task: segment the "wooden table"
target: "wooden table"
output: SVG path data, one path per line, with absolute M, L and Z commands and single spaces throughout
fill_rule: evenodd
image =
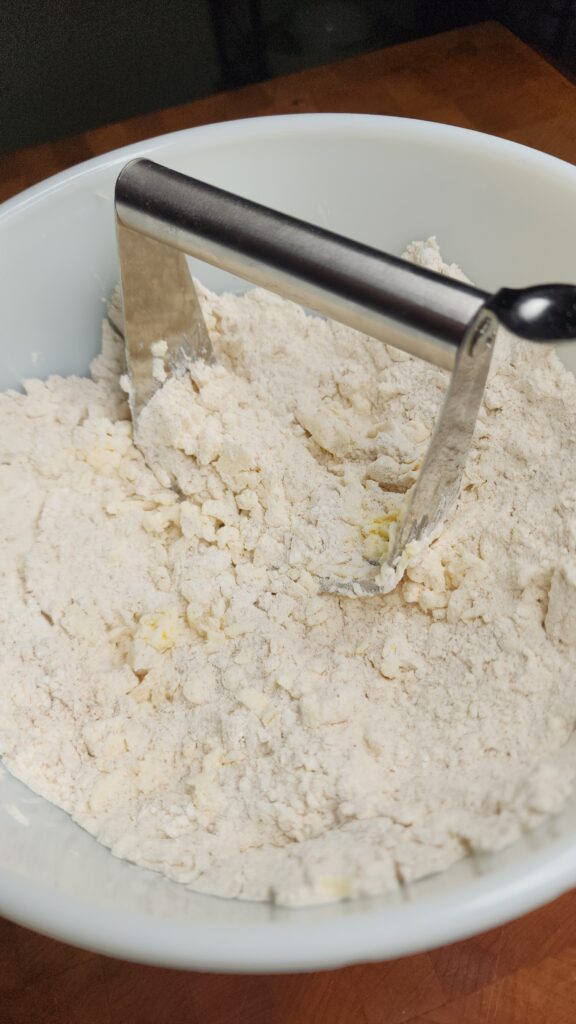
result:
M 309 975 L 255 977 L 194 974 L 131 965 L 68 947 L 0 920 L 0 1024 L 417 1024 L 572 1024 L 576 1017 L 576 896 L 576 891 L 519 921 L 454 946 L 394 962 Z M 220 95 L 91 131 L 70 139 L 0 156 L 0 199 L 70 165 L 113 148 L 157 134 L 204 123 L 265 114 L 310 111 L 351 111 L 419 117 L 474 128 L 520 141 L 576 163 L 576 88 L 530 49 L 497 24 L 487 23 Z

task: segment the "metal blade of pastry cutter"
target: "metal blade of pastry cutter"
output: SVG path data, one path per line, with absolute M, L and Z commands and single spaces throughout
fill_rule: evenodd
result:
M 129 403 L 134 422 L 161 382 L 154 375 L 154 343 L 164 341 L 167 347 L 164 362 L 171 373 L 179 375 L 190 361 L 198 359 L 213 363 L 215 358 L 194 284 L 189 272 L 185 255 L 169 245 L 152 239 L 118 222 L 117 234 L 121 273 L 123 320 L 122 332 L 125 340 L 127 366 L 130 383 Z M 118 329 L 118 310 L 111 309 L 113 325 Z
M 416 482 L 408 496 L 403 516 L 386 561 L 395 567 L 406 545 L 436 533 L 458 496 L 489 369 L 495 334 L 499 322 L 527 341 L 573 340 L 576 336 L 576 288 L 571 285 L 544 285 L 522 290 L 504 289 L 492 295 L 242 198 L 146 160 L 134 160 L 123 169 L 116 183 L 115 206 L 122 284 L 127 362 L 132 389 L 131 409 L 134 420 L 160 383 L 154 375 L 153 342 L 166 341 L 169 371 L 179 374 L 193 358 L 214 362 L 214 354 L 184 253 L 200 259 L 452 372 L 451 382 L 426 456 Z M 324 592 L 369 596 L 387 591 L 374 581 L 379 569 L 364 580 L 323 580 Z M 118 329 L 118 309 L 110 308 L 111 323 Z
M 423 463 L 415 483 L 409 493 L 403 515 L 386 559 L 386 564 L 394 569 L 408 544 L 434 536 L 457 500 L 489 371 L 498 323 L 493 315 L 483 308 L 467 331 L 460 347 L 447 393 Z M 378 566 L 368 578 L 360 580 L 329 580 L 321 586 L 324 592 L 353 596 L 374 596 L 389 591 L 373 580 L 381 572 Z

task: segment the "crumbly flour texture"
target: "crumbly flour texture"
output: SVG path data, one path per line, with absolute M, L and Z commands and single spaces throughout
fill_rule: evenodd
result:
M 256 289 L 243 297 L 202 293 L 219 365 L 195 364 L 186 378 L 166 380 L 138 422 L 141 451 L 134 444 L 122 378 L 122 347 L 108 326 L 90 379 L 52 377 L 0 395 L 0 751 L 10 771 L 67 812 L 116 854 L 208 893 L 297 905 L 381 892 L 445 867 L 470 852 L 500 848 L 563 806 L 576 771 L 576 383 L 551 350 L 500 337 L 460 498 L 439 539 L 414 559 L 394 592 L 366 600 L 322 594 L 321 579 L 363 575 L 369 557 L 384 557 L 390 532 L 424 455 L 447 382 L 445 373 L 341 326 L 312 317 L 291 304 Z M 406 257 L 452 275 L 433 239 L 410 246 Z M 156 376 L 164 377 L 160 344 Z

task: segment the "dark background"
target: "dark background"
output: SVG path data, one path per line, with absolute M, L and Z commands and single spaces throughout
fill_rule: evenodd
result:
M 459 26 L 489 19 L 499 20 L 569 73 L 576 70 L 576 0 L 0 0 L 0 152 L 60 138 L 95 126 L 200 97 L 221 89 L 235 87 Z

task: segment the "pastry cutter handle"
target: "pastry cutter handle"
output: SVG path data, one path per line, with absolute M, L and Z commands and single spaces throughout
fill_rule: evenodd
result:
M 121 225 L 238 276 L 445 369 L 452 370 L 458 349 L 467 328 L 488 298 L 487 294 L 469 285 L 442 276 L 300 220 L 235 195 L 143 158 L 128 163 L 118 177 L 116 188 L 116 212 Z

